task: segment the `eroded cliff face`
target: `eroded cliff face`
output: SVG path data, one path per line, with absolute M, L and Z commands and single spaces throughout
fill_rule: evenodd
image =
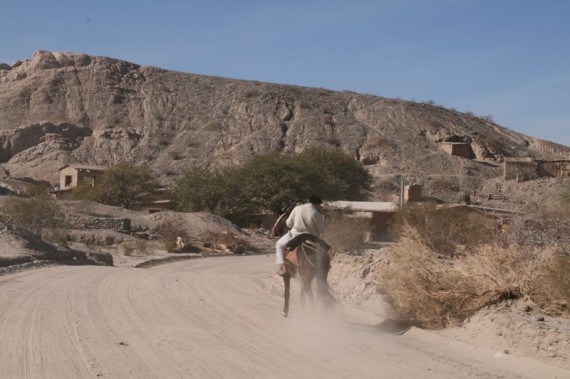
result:
M 14 176 L 31 176 L 46 180 L 55 180 L 57 168 L 69 163 L 108 165 L 126 160 L 151 166 L 164 183 L 172 182 L 184 169 L 193 166 L 211 167 L 243 163 L 253 156 L 271 151 L 292 152 L 316 145 L 338 147 L 366 165 L 378 179 L 403 175 L 410 179 L 445 174 L 464 178 L 463 185 L 478 178 L 501 175 L 498 168 L 446 154 L 440 148 L 441 141 L 469 143 L 476 160 L 498 163 L 505 156 L 530 156 L 551 158 L 569 154 L 569 148 L 522 135 L 501 127 L 488 120 L 436 106 L 352 93 L 204 76 L 163 70 L 108 58 L 69 53 L 35 52 L 32 60 L 0 65 L 0 163 Z

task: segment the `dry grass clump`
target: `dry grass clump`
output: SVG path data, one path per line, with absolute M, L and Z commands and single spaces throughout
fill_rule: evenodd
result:
M 254 248 L 245 240 L 228 231 L 214 231 L 210 230 L 203 234 L 201 237 L 204 246 L 212 249 L 234 254 L 243 254 L 249 250 L 254 250 Z
M 46 196 L 33 197 L 29 198 L 19 198 L 8 196 L 3 201 L 0 207 L 0 218 L 34 234 L 42 237 L 42 233 L 45 229 L 48 237 L 56 232 L 64 234 L 63 228 L 65 217 L 61 208 L 56 201 Z
M 424 203 L 422 204 L 409 204 L 401 212 L 397 214 L 391 226 L 391 232 L 394 236 L 405 235 L 408 228 L 413 228 L 419 239 L 430 248 L 442 255 L 452 257 L 465 254 L 483 244 L 487 244 L 497 236 L 496 229 L 496 221 L 463 207 L 439 207 L 434 203 Z
M 409 321 L 421 327 L 438 328 L 455 325 L 487 305 L 513 298 L 527 297 L 534 302 L 547 314 L 556 315 L 570 315 L 568 307 L 570 300 L 570 269 L 568 256 L 561 254 L 559 249 L 553 248 L 539 249 L 531 248 L 525 249 L 515 245 L 504 247 L 494 244 L 480 246 L 473 252 L 453 258 L 443 256 L 421 241 L 419 235 L 410 229 L 398 244 L 391 249 L 388 264 L 380 268 L 381 281 L 379 288 L 392 308 L 395 318 Z

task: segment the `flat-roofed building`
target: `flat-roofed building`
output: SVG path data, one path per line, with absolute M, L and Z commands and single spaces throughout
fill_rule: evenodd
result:
M 337 209 L 350 212 L 352 216 L 370 219 L 369 228 L 367 232 L 367 240 L 372 242 L 390 241 L 389 230 L 389 225 L 395 214 L 400 209 L 393 202 L 378 202 L 356 201 L 331 201 L 324 204 L 325 208 Z
M 95 166 L 85 165 L 72 164 L 61 167 L 59 170 L 60 183 L 59 190 L 66 190 L 84 184 L 94 186 L 97 179 L 107 168 L 103 166 Z

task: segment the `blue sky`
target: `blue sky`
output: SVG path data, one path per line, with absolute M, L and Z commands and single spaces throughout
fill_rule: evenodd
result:
M 68 51 L 113 57 L 141 64 L 192 73 L 350 91 L 416 101 L 433 101 L 443 106 L 484 116 L 489 115 L 499 124 L 519 132 L 570 146 L 570 0 L 280 0 L 186 0 L 0 0 L 0 62 L 10 63 L 31 58 L 34 50 Z

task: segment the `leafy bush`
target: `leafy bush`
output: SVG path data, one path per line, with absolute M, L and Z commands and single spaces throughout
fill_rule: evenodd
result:
M 20 198 L 8 197 L 4 199 L 0 211 L 2 216 L 10 222 L 22 228 L 41 237 L 42 229 L 49 229 L 54 230 L 63 227 L 64 221 L 64 215 L 58 204 L 53 200 L 47 197 Z

